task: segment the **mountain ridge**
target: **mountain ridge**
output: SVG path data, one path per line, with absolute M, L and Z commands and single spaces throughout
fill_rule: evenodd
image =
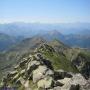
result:
M 48 49 L 46 48 L 45 52 L 41 52 L 44 53 L 46 56 L 46 58 L 50 58 L 51 61 L 52 59 L 54 67 L 57 68 L 61 68 L 61 69 L 63 68 L 65 70 L 70 70 L 68 71 L 72 70 L 73 71 L 72 67 L 71 69 L 72 63 L 70 62 L 75 60 L 75 62 L 79 62 L 77 60 L 79 60 L 78 58 L 76 61 L 76 59 L 79 53 L 82 52 L 83 52 L 83 56 L 85 57 L 79 56 L 82 58 L 83 58 L 80 62 L 81 64 L 83 59 L 83 63 L 85 63 L 86 57 L 88 61 L 90 57 L 89 58 L 90 52 L 83 49 L 77 48 L 71 48 L 59 41 L 55 39 L 52 41 L 48 42 L 42 38 L 41 37 L 37 38 L 38 37 L 34 37 L 29 39 L 24 40 L 24 42 L 20 43 L 19 46 L 17 44 L 15 47 L 8 51 L 2 54 L 0 54 L 1 55 L 0 60 L 0 64 L 1 62 L 0 66 L 2 73 L 12 69 L 11 67 L 12 67 L 19 62 L 20 62 L 21 59 L 31 53 L 33 53 L 33 50 L 37 48 L 37 50 L 40 46 L 40 45 L 44 44 L 48 44 L 49 46 L 46 47 L 51 47 L 56 51 L 52 53 L 51 52 L 47 52 L 49 48 Z M 77 64 L 73 62 L 75 66 L 75 68 Z M 84 67 L 85 66 L 80 64 L 80 66 Z M 83 69 L 81 70 L 77 69 L 80 71 L 83 71 Z M 83 73 L 84 75 L 85 70 Z M 86 72 L 87 73 L 89 73 L 86 76 L 90 73 Z M 73 60 L 72 58 L 73 55 Z M 85 53 L 86 52 L 88 53 Z M 57 64 L 54 64 L 55 63 Z
M 33 53 L 23 57 L 19 62 L 17 66 L 16 64 L 14 67 L 14 71 L 9 72 L 5 78 L 4 77 L 1 83 L 1 88 L 5 87 L 6 86 L 8 87 L 17 86 L 17 89 L 20 90 L 41 90 L 45 89 L 50 90 L 50 89 L 55 90 L 85 90 L 89 90 L 90 85 L 88 80 L 85 79 L 80 73 L 76 74 L 74 74 L 78 72 L 74 66 L 70 64 L 70 61 L 66 60 L 63 54 L 57 53 L 53 47 L 45 43 L 42 44 L 41 43 L 39 47 L 35 49 Z M 66 70 L 70 70 L 71 72 L 67 72 Z M 60 69 L 64 69 L 66 71 L 64 71 Z M 74 73 L 71 73 L 73 71 L 74 69 Z

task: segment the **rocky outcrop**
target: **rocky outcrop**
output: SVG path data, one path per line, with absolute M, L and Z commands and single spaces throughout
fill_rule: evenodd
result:
M 66 78 L 59 80 L 57 80 L 65 85 L 62 86 L 62 90 L 89 90 L 90 88 L 88 86 L 88 89 L 86 89 L 84 88 L 87 83 L 87 80 L 80 74 L 75 74 L 75 76 L 74 74 L 72 78 Z
M 23 59 L 15 68 L 14 66 L 14 71 L 8 73 L 7 77 L 3 78 L 1 85 L 5 87 L 5 86 L 10 87 L 11 87 L 15 86 L 19 88 L 23 87 L 24 88 L 20 90 L 90 90 L 90 82 L 85 79 L 81 74 L 74 74 L 70 72 L 66 72 L 63 70 L 57 70 L 57 71 L 53 69 L 51 62 L 43 57 L 41 53 L 35 53 L 31 55 L 30 55 L 27 57 L 23 58 Z M 53 49 L 49 48 L 50 51 L 53 51 L 51 50 Z M 46 45 L 45 47 L 47 47 Z
M 72 62 L 73 65 L 76 66 L 76 67 L 80 72 L 86 79 L 90 78 L 90 62 L 87 58 L 86 56 L 81 53 L 78 54 L 78 55 Z
M 54 48 L 51 46 L 45 43 L 43 43 L 43 45 L 42 43 L 38 49 L 38 51 L 43 51 L 41 52 L 45 51 L 50 52 L 55 52 Z

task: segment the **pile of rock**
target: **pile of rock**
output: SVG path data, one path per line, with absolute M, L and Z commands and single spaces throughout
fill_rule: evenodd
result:
M 37 53 L 33 55 L 29 55 L 28 57 L 24 58 L 23 59 L 18 65 L 14 67 L 14 71 L 10 72 L 7 76 L 8 77 L 4 78 L 3 77 L 2 86 L 5 86 L 12 87 L 12 85 L 14 85 L 23 86 L 25 90 L 90 90 L 90 85 L 88 81 L 80 74 L 75 74 L 66 72 L 62 70 L 53 71 L 55 70 L 53 68 L 50 61 L 43 58 L 43 56 L 39 53 Z M 33 88 L 31 84 L 29 83 L 31 83 L 36 86 Z
M 51 46 L 45 43 L 43 43 L 43 45 L 42 43 L 38 49 L 39 51 L 43 52 L 44 51 L 51 52 L 55 52 L 54 48 Z

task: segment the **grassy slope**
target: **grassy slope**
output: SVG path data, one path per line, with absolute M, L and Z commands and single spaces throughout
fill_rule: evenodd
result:
M 51 61 L 54 68 L 54 69 L 58 70 L 56 69 L 62 69 L 66 71 L 73 72 L 78 72 L 76 68 L 72 65 L 70 61 L 68 60 L 63 56 L 55 53 L 51 54 L 47 52 L 44 53 L 44 54 L 46 58 L 47 58 Z
M 38 50 L 44 55 L 44 57 L 50 60 L 51 61 L 54 68 L 54 69 L 58 70 L 56 69 L 62 69 L 66 71 L 73 72 L 78 72 L 78 70 L 72 65 L 71 61 L 66 58 L 63 54 L 60 54 L 56 52 L 51 52 L 44 49 L 43 48 L 43 52 L 42 50 Z

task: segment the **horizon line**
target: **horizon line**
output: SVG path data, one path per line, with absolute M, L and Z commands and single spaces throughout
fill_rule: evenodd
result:
M 34 22 L 30 21 L 32 22 L 20 21 L 12 21 L 10 22 L 0 22 L 0 24 L 9 24 L 16 23 L 20 23 L 31 24 L 29 23 L 34 24 L 69 24 L 82 23 L 90 23 L 90 22 L 78 22 L 80 21 L 74 22 L 39 22 L 35 21 L 37 22 Z

